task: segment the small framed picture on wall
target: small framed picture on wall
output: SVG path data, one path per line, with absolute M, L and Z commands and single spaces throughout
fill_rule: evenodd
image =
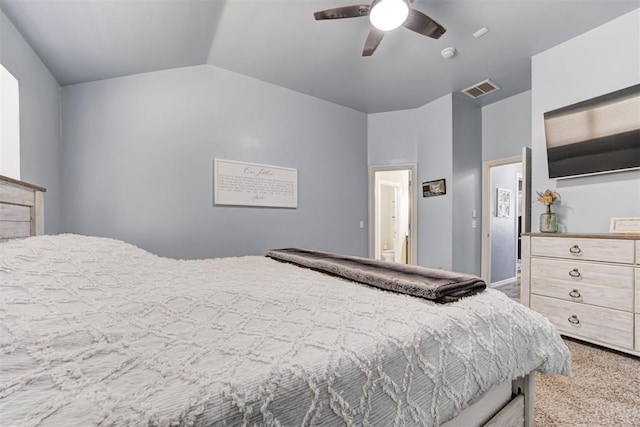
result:
M 508 189 L 497 188 L 497 195 L 496 197 L 497 201 L 496 212 L 496 216 L 500 218 L 506 218 L 510 217 L 511 193 L 512 192 Z
M 436 180 L 430 181 L 422 183 L 423 189 L 423 197 L 428 197 L 444 195 L 446 194 L 446 184 L 445 179 L 440 179 Z

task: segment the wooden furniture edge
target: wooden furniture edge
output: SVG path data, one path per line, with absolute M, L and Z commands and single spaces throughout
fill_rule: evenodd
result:
M 26 187 L 30 188 L 36 191 L 42 192 L 46 192 L 46 189 L 42 187 L 12 178 L 1 175 L 0 176 L 0 181 L 2 181 L 14 184 L 19 186 Z
M 34 195 L 35 199 L 34 205 L 31 209 L 32 220 L 31 223 L 31 235 L 39 236 L 44 234 L 44 191 L 36 190 Z
M 521 284 L 520 293 L 520 302 L 527 307 L 530 307 L 530 271 L 531 265 L 530 256 L 522 256 L 521 259 L 520 286 Z M 530 254 L 530 250 L 531 244 L 530 239 L 531 235 L 523 235 L 521 238 L 521 254 Z
M 524 392 L 524 427 L 534 427 L 534 423 L 535 389 L 535 374 L 533 371 L 522 378 L 522 389 Z
M 518 394 L 497 413 L 493 418 L 483 425 L 483 427 L 492 427 L 515 426 L 525 425 L 524 417 L 525 415 L 524 397 L 522 394 Z
M 511 398 L 502 405 L 489 420 L 482 424 L 482 427 L 517 426 L 534 427 L 534 370 L 524 376 L 516 379 L 511 382 Z
M 634 240 L 640 239 L 640 234 L 636 233 L 625 233 L 627 234 L 619 233 L 552 233 L 530 232 L 523 232 L 520 236 L 527 236 L 559 238 L 565 237 L 566 238 L 589 238 L 604 239 L 602 238 L 611 239 Z
M 0 201 L 0 205 L 15 205 L 28 207 L 30 212 L 28 221 L 23 221 L 5 220 L 0 217 L 0 221 L 6 224 L 15 224 L 8 227 L 9 233 L 0 235 L 0 240 L 4 241 L 13 238 L 19 238 L 28 237 L 26 234 L 16 233 L 17 227 L 28 222 L 28 230 L 29 236 L 44 235 L 44 196 L 45 188 L 8 177 L 0 175 L 0 185 L 5 188 Z M 30 194 L 26 198 L 25 194 Z

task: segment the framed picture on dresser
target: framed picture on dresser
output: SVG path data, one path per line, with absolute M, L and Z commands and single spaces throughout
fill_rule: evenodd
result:
M 611 219 L 610 228 L 610 232 L 613 233 L 636 234 L 640 234 L 640 217 L 615 217 Z

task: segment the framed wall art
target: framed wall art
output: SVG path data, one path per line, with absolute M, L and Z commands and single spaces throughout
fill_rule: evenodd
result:
M 507 189 L 497 188 L 497 194 L 496 198 L 497 202 L 496 211 L 496 216 L 499 218 L 506 218 L 510 217 L 511 195 L 511 190 Z
M 428 197 L 444 195 L 446 194 L 446 184 L 445 179 L 440 179 L 436 180 L 430 181 L 422 183 L 423 189 L 423 197 Z
M 269 207 L 297 208 L 297 169 L 274 166 L 218 159 L 214 159 L 214 205 L 260 206 Z

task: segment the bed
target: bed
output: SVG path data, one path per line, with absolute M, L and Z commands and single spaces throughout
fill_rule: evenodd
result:
M 444 304 L 378 289 L 259 256 L 197 260 L 178 260 L 158 257 L 132 245 L 112 239 L 67 234 L 54 236 L 37 235 L 0 242 L 0 425 L 366 425 L 379 426 L 402 425 L 533 425 L 533 371 L 569 375 L 571 355 L 552 325 L 541 316 L 492 289 L 453 303 Z M 17 201 L 0 189 L 0 205 L 22 205 L 23 199 Z M 0 180 L 34 193 L 43 189 Z

